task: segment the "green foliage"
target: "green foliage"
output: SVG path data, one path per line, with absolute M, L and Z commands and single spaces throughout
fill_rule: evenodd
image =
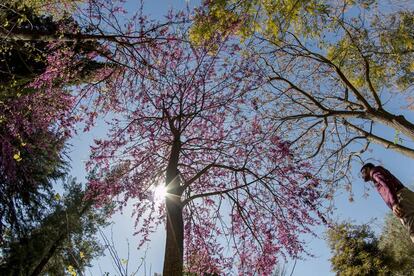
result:
M 54 194 L 50 199 L 50 206 L 49 213 L 31 229 L 22 235 L 12 235 L 7 238 L 5 246 L 2 249 L 2 256 L 0 264 L 0 275 L 29 275 L 35 271 L 50 275 L 63 275 L 69 266 L 74 271 L 81 272 L 85 266 L 88 266 L 93 258 L 101 254 L 102 250 L 101 246 L 97 243 L 95 235 L 99 227 L 104 226 L 107 210 L 103 209 L 97 209 L 93 206 L 91 200 L 84 200 L 85 192 L 80 185 L 73 180 L 70 180 L 65 186 L 65 195 Z
M 401 90 L 407 89 L 414 80 L 414 50 L 414 13 L 411 11 L 398 11 L 387 15 L 375 15 L 367 27 L 357 25 L 350 27 L 343 27 L 344 33 L 341 39 L 336 42 L 331 44 L 328 49 L 328 57 L 343 70 L 352 81 L 356 88 L 369 87 L 365 77 L 368 64 L 369 68 L 369 75 L 375 89 L 396 86 Z M 343 26 L 346 22 L 340 22 Z
M 60 153 L 63 147 L 63 141 L 59 139 L 51 133 L 40 132 L 27 138 L 24 142 L 33 145 L 28 153 L 22 145 L 20 154 L 25 156 L 16 168 L 16 175 L 15 179 L 11 180 L 5 172 L 5 168 L 0 168 L 0 207 L 2 211 L 0 225 L 0 234 L 3 235 L 3 232 L 21 232 L 30 227 L 32 223 L 40 218 L 47 207 L 47 203 L 50 199 L 50 194 L 52 191 L 52 183 L 65 175 L 66 169 L 66 165 Z M 43 143 L 39 144 L 38 141 L 48 141 L 48 144 Z M 3 128 L 0 128 L 0 136 L 2 133 Z M 15 142 L 21 144 L 20 140 Z
M 409 275 L 414 275 L 414 246 L 411 240 L 407 230 L 395 216 L 390 213 L 387 216 L 385 220 L 385 224 L 379 239 L 379 248 L 387 255 L 392 258 L 393 262 L 389 264 L 390 268 L 394 275 L 398 276 Z
M 193 42 L 198 43 L 203 40 L 210 39 L 218 33 L 223 34 L 230 33 L 238 35 L 245 39 L 256 33 L 262 34 L 273 39 L 283 36 L 284 32 L 291 29 L 302 32 L 302 34 L 311 35 L 316 34 L 320 28 L 318 22 L 328 11 L 328 6 L 324 4 L 324 1 L 312 0 L 255 0 L 251 1 L 243 0 L 244 1 L 233 0 L 229 1 L 217 0 L 206 1 L 205 9 L 196 16 L 191 38 Z
M 84 2 L 81 0 L 10 0 L 9 3 L 13 4 L 19 9 L 26 7 L 30 8 L 37 14 L 51 14 L 55 16 L 63 16 L 69 12 L 75 9 L 77 4 Z
M 378 247 L 378 241 L 374 234 L 368 225 L 352 225 L 348 223 L 344 223 L 336 226 L 334 229 L 330 229 L 327 236 L 329 245 L 333 256 L 330 260 L 332 265 L 332 270 L 337 273 L 337 275 L 351 276 L 356 275 L 385 275 L 390 272 L 390 271 L 387 265 L 386 257 Z
M 366 71 L 368 66 L 370 81 L 375 89 L 397 86 L 401 91 L 407 89 L 414 80 L 414 12 L 408 8 L 402 11 L 397 9 L 386 12 L 381 12 L 381 2 L 374 0 L 342 0 L 338 1 L 306 0 L 236 0 L 228 1 L 214 0 L 205 2 L 204 8 L 200 9 L 195 19 L 190 38 L 195 44 L 199 44 L 203 41 L 218 36 L 231 34 L 239 36 L 242 40 L 253 37 L 261 37 L 273 43 L 278 47 L 285 45 L 311 45 L 333 62 L 338 65 L 356 88 L 369 88 L 369 84 L 366 79 Z
M 336 227 L 327 231 L 327 240 L 333 255 L 330 260 L 333 271 L 340 275 L 394 275 L 398 276 L 409 275 L 414 275 L 414 246 L 407 231 L 398 219 L 391 213 L 386 216 L 384 227 L 378 238 L 367 224 L 359 225 L 353 225 L 349 223 L 343 223 L 336 225 Z

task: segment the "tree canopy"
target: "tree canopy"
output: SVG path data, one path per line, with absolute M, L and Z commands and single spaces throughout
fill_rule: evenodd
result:
M 386 216 L 382 230 L 378 236 L 368 224 L 356 225 L 347 222 L 338 224 L 327 231 L 327 240 L 332 253 L 331 264 L 332 271 L 337 273 L 337 275 L 412 275 L 414 267 L 412 254 L 414 249 L 408 233 L 406 229 L 394 215 L 390 213 Z
M 414 34 L 412 30 L 414 19 L 413 7 L 387 6 L 381 1 L 369 0 L 306 1 L 302 0 L 206 0 L 194 11 L 169 11 L 162 22 L 145 15 L 143 5 L 134 13 L 124 1 L 97 0 L 78 3 L 74 1 L 24 0 L 0 5 L 0 88 L 0 234 L 6 243 L 3 268 L 22 267 L 17 273 L 48 271 L 54 273 L 81 271 L 99 249 L 91 237 L 104 220 L 89 207 L 92 202 L 98 207 L 113 204 L 118 211 L 134 200 L 137 233 L 141 238 L 140 247 L 149 241 L 152 233 L 162 224 L 166 225 L 164 275 L 229 273 L 271 275 L 281 256 L 298 257 L 305 249 L 301 234 L 312 233 L 312 226 L 325 222 L 324 199 L 332 196 L 338 184 L 350 183 L 350 167 L 353 160 L 362 160 L 373 142 L 414 158 L 414 124 L 409 117 L 394 109 L 387 102 L 402 99 L 409 102 L 412 95 Z M 376 237 L 368 227 L 342 224 L 331 235 L 334 269 L 345 274 L 385 274 L 391 270 L 390 255 L 400 252 L 384 239 Z M 102 124 L 106 135 L 95 138 L 87 165 L 91 177 L 84 190 L 74 183 L 68 186 L 66 201 L 57 200 L 53 185 L 65 174 L 66 164 L 64 156 L 66 141 L 79 132 L 93 131 L 96 124 Z M 27 248 L 35 248 L 38 254 L 28 257 Z M 384 128 L 395 132 L 394 138 L 384 132 Z M 51 242 L 41 249 L 39 242 Z
M 56 193 L 42 207 L 46 209 L 42 214 L 42 218 L 35 223 L 23 233 L 18 233 L 11 231 L 7 232 L 4 243 L 1 248 L 0 271 L 2 275 L 41 275 L 45 274 L 62 275 L 67 271 L 72 270 L 81 273 L 86 266 L 90 265 L 91 260 L 103 253 L 103 249 L 96 237 L 97 229 L 106 225 L 107 216 L 106 209 L 95 209 L 91 200 L 85 200 L 85 190 L 74 179 L 69 179 L 65 185 L 65 194 L 61 195 Z
M 285 133 L 293 147 L 301 148 L 306 158 L 310 158 L 321 167 L 321 171 L 333 175 L 330 181 L 335 182 L 345 180 L 350 183 L 348 178 L 351 161 L 357 160 L 375 143 L 413 158 L 414 152 L 412 144 L 414 125 L 407 116 L 393 110 L 393 105 L 403 99 L 409 107 L 412 96 L 413 36 L 412 32 L 413 6 L 407 1 L 400 2 L 393 1 L 391 6 L 382 1 L 283 1 L 273 0 L 269 1 L 205 1 L 199 10 L 192 28 L 192 39 L 196 45 L 206 37 L 235 37 L 245 44 L 244 50 L 257 58 L 258 73 L 268 79 L 268 84 L 263 93 L 262 102 L 272 101 L 274 105 L 273 119 L 280 123 L 280 131 Z M 384 134 L 384 128 L 394 131 L 394 138 Z
M 164 221 L 167 226 L 167 240 L 165 254 L 164 275 L 181 275 L 183 264 L 193 273 L 223 273 L 237 269 L 241 273 L 269 274 L 277 262 L 277 253 L 295 256 L 304 249 L 297 234 L 310 231 L 310 226 L 320 222 L 320 203 L 318 180 L 311 175 L 311 164 L 298 161 L 286 142 L 277 135 L 272 122 L 265 117 L 266 107 L 258 109 L 256 89 L 263 80 L 251 71 L 255 63 L 238 55 L 238 46 L 230 41 L 213 40 L 194 48 L 188 41 L 188 15 L 180 12 L 168 14 L 169 23 L 157 29 L 154 36 L 166 38 L 149 43 L 141 43 L 126 51 L 120 51 L 110 58 L 119 66 L 101 71 L 99 77 L 105 79 L 83 87 L 84 94 L 94 99 L 86 108 L 94 124 L 96 117 L 112 113 L 107 139 L 96 139 L 88 166 L 98 174 L 91 186 L 97 193 L 97 200 L 101 202 L 115 201 L 120 208 L 130 199 L 140 199 L 135 205 L 138 229 L 144 243 L 148 241 L 151 233 Z M 154 196 L 155 186 L 164 186 L 167 193 L 165 201 L 158 204 Z M 226 239 L 236 255 L 227 255 L 220 241 Z M 136 30 L 131 28 L 125 35 Z
M 331 259 L 332 270 L 339 275 L 387 275 L 390 271 L 385 260 L 385 256 L 378 246 L 378 240 L 368 225 L 352 225 L 348 223 L 344 223 L 339 225 L 333 229 L 328 231 L 328 240 L 331 251 L 333 255 Z

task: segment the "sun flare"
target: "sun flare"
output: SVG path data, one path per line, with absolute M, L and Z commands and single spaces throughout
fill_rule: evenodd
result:
M 157 202 L 161 202 L 166 199 L 165 198 L 167 194 L 167 191 L 165 186 L 161 184 L 160 184 L 156 186 L 155 185 L 154 192 L 154 200 Z

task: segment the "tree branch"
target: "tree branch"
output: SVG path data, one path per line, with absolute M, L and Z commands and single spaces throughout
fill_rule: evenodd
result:
M 193 177 L 189 180 L 185 182 L 183 186 L 181 188 L 183 192 L 186 189 L 193 183 L 203 175 L 211 168 L 213 167 L 214 163 L 212 163 L 208 165 L 201 170 Z
M 414 149 L 409 148 L 398 144 L 396 144 L 388 140 L 373 134 L 362 129 L 344 120 L 344 124 L 354 130 L 365 136 L 368 140 L 380 145 L 386 148 L 387 149 L 391 149 L 395 151 L 405 155 L 411 158 L 414 158 Z

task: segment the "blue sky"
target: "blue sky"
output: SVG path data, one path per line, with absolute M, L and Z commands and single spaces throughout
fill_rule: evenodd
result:
M 380 231 L 384 216 L 389 211 L 379 195 L 371 188 L 369 197 L 364 199 L 364 184 L 358 177 L 359 165 L 355 164 L 352 172 L 353 180 L 354 202 L 350 203 L 346 191 L 338 192 L 335 197 L 336 209 L 333 216 L 339 220 L 350 220 L 356 223 L 370 223 L 376 231 Z M 127 258 L 129 241 L 130 260 L 129 273 L 135 271 L 145 253 L 144 250 L 137 251 L 138 238 L 134 236 L 134 220 L 131 216 L 131 208 L 127 207 L 122 214 L 116 214 L 113 218 L 114 224 L 105 230 L 106 235 L 110 236 L 112 230 L 114 242 L 121 258 Z M 335 274 L 330 271 L 330 253 L 325 241 L 321 238 L 304 237 L 308 243 L 307 250 L 316 256 L 312 258 L 304 256 L 305 260 L 301 260 L 297 262 L 293 275 L 302 276 L 316 275 L 321 276 Z M 402 181 L 405 185 L 410 186 L 414 184 L 414 161 L 392 151 L 373 145 L 371 155 L 364 155 L 365 159 L 371 157 L 379 161 Z M 84 162 L 89 158 L 89 146 L 94 138 L 102 137 L 103 131 L 99 125 L 96 130 L 89 133 L 79 135 L 71 140 L 72 175 L 83 181 L 85 176 Z M 152 275 L 156 272 L 160 273 L 162 269 L 164 250 L 164 235 L 162 229 L 154 235 L 146 253 L 145 263 L 137 275 Z M 145 5 L 146 12 L 156 18 L 163 16 L 168 9 L 172 7 L 176 9 L 183 8 L 187 2 L 193 7 L 197 1 L 173 0 L 150 0 Z M 112 275 L 118 275 L 111 262 L 111 258 L 107 255 L 96 260 L 91 268 L 86 271 L 86 275 L 100 275 L 104 272 L 108 272 Z M 400 107 L 405 105 L 402 99 L 398 99 L 389 106 L 390 111 L 405 114 L 409 120 L 414 121 L 413 112 L 400 110 Z M 378 128 L 390 137 L 394 137 L 394 132 L 385 128 Z M 319 237 L 323 236 L 325 228 L 320 227 L 315 230 Z M 140 1 L 128 1 L 129 8 L 133 9 Z M 288 264 L 290 268 L 292 263 Z

